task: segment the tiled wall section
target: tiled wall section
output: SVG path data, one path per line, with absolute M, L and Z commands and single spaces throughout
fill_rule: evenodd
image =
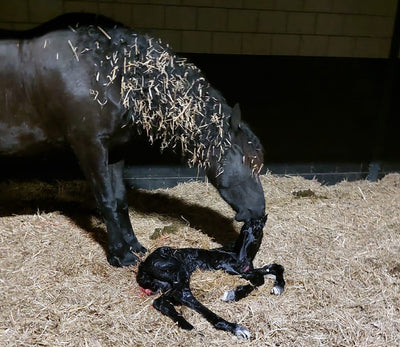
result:
M 152 33 L 170 43 L 177 52 L 247 54 L 322 56 L 361 57 L 387 57 L 389 52 L 397 0 L 391 0 L 119 0 L 115 1 L 99 0 L 15 0 L 0 2 L 0 27 L 11 29 L 26 29 L 66 12 L 80 11 L 100 13 L 111 17 L 141 31 Z

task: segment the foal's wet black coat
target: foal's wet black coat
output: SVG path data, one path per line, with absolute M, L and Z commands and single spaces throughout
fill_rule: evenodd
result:
M 162 247 L 157 249 L 152 253 L 139 265 L 137 277 L 137 281 L 142 288 L 153 294 L 161 292 L 161 296 L 154 300 L 153 306 L 176 322 L 181 328 L 189 330 L 194 327 L 175 310 L 174 305 L 185 305 L 195 310 L 201 314 L 217 329 L 228 331 L 243 338 L 250 338 L 250 332 L 245 328 L 235 323 L 228 322 L 211 311 L 199 302 L 193 295 L 190 289 L 190 278 L 195 269 L 208 270 L 222 270 L 233 275 L 238 275 L 251 282 L 251 284 L 240 286 L 233 290 L 226 292 L 222 298 L 225 301 L 237 301 L 249 295 L 255 288 L 264 284 L 264 277 L 273 277 L 275 281 L 272 293 L 278 295 L 284 291 L 285 282 L 283 276 L 284 269 L 281 265 L 275 264 L 267 265 L 261 268 L 254 269 L 253 260 L 261 244 L 264 226 L 267 216 L 258 220 L 253 220 L 244 224 L 239 237 L 232 251 L 221 249 L 213 249 L 209 250 L 194 248 L 175 249 L 168 247 Z
M 261 217 L 265 214 L 264 194 L 257 172 L 262 164 L 262 147 L 258 139 L 240 119 L 239 106 L 230 107 L 221 94 L 208 83 L 197 68 L 176 56 L 168 46 L 148 36 L 139 34 L 110 20 L 92 15 L 65 15 L 35 30 L 23 32 L 0 32 L 0 156 L 23 156 L 40 155 L 52 151 L 72 151 L 90 185 L 107 228 L 108 242 L 108 260 L 114 266 L 134 265 L 138 259 L 135 254 L 147 251 L 136 238 L 129 217 L 125 186 L 123 180 L 124 154 L 129 151 L 130 140 L 140 132 L 146 134 L 149 139 L 162 139 L 165 146 L 182 147 L 184 154 L 193 165 L 201 161 L 211 182 L 236 213 L 236 220 L 243 221 Z M 191 118 L 192 112 L 185 112 L 195 99 L 197 114 Z M 161 73 L 155 76 L 154 72 L 159 63 L 163 65 Z M 186 98 L 186 107 L 178 107 L 180 98 Z M 166 83 L 173 80 L 180 81 L 179 87 Z M 154 85 L 163 80 L 166 86 Z

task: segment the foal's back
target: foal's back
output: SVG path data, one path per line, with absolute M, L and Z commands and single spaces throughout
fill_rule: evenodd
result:
M 238 270 L 236 269 L 237 257 L 235 253 L 217 249 L 208 250 L 196 248 L 190 248 L 176 249 L 164 246 L 157 249 L 153 252 L 139 265 L 137 277 L 137 281 L 141 287 L 151 289 L 153 293 L 170 289 L 178 284 L 184 286 L 189 284 L 191 275 L 196 269 L 205 270 L 223 270 L 232 273 L 239 274 Z

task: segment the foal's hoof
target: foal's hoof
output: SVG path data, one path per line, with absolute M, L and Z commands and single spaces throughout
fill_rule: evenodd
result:
M 130 252 L 126 252 L 126 253 L 119 255 L 109 255 L 108 260 L 108 261 L 112 266 L 119 267 L 134 265 L 138 262 L 139 262 L 139 258 L 134 254 Z
M 224 293 L 221 297 L 221 300 L 227 302 L 231 301 L 235 301 L 235 292 L 234 290 L 230 290 L 225 292 Z
M 284 287 L 283 287 L 279 285 L 275 285 L 271 290 L 271 294 L 277 295 L 281 295 L 284 291 Z
M 251 338 L 251 334 L 249 330 L 242 326 L 238 325 L 237 326 L 234 332 L 236 336 L 242 339 L 246 339 L 246 340 Z

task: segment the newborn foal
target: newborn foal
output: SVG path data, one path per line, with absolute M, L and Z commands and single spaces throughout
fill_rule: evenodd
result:
M 176 310 L 174 305 L 186 305 L 201 314 L 217 329 L 228 331 L 242 338 L 250 338 L 251 334 L 247 329 L 235 323 L 228 322 L 205 307 L 194 297 L 189 287 L 191 274 L 197 269 L 206 270 L 223 270 L 232 275 L 239 275 L 251 283 L 226 292 L 221 299 L 225 301 L 237 301 L 247 296 L 257 287 L 264 284 L 264 277 L 274 278 L 275 282 L 271 292 L 277 296 L 284 291 L 283 266 L 276 264 L 271 264 L 254 270 L 252 262 L 261 244 L 263 231 L 267 216 L 260 219 L 245 223 L 242 228 L 238 239 L 232 251 L 227 251 L 222 248 L 208 250 L 195 248 L 173 249 L 169 247 L 162 247 L 157 249 L 152 253 L 139 265 L 137 277 L 138 284 L 147 292 L 154 294 L 161 291 L 162 295 L 153 301 L 153 306 L 176 322 L 183 329 L 190 330 L 194 327 L 181 316 Z

